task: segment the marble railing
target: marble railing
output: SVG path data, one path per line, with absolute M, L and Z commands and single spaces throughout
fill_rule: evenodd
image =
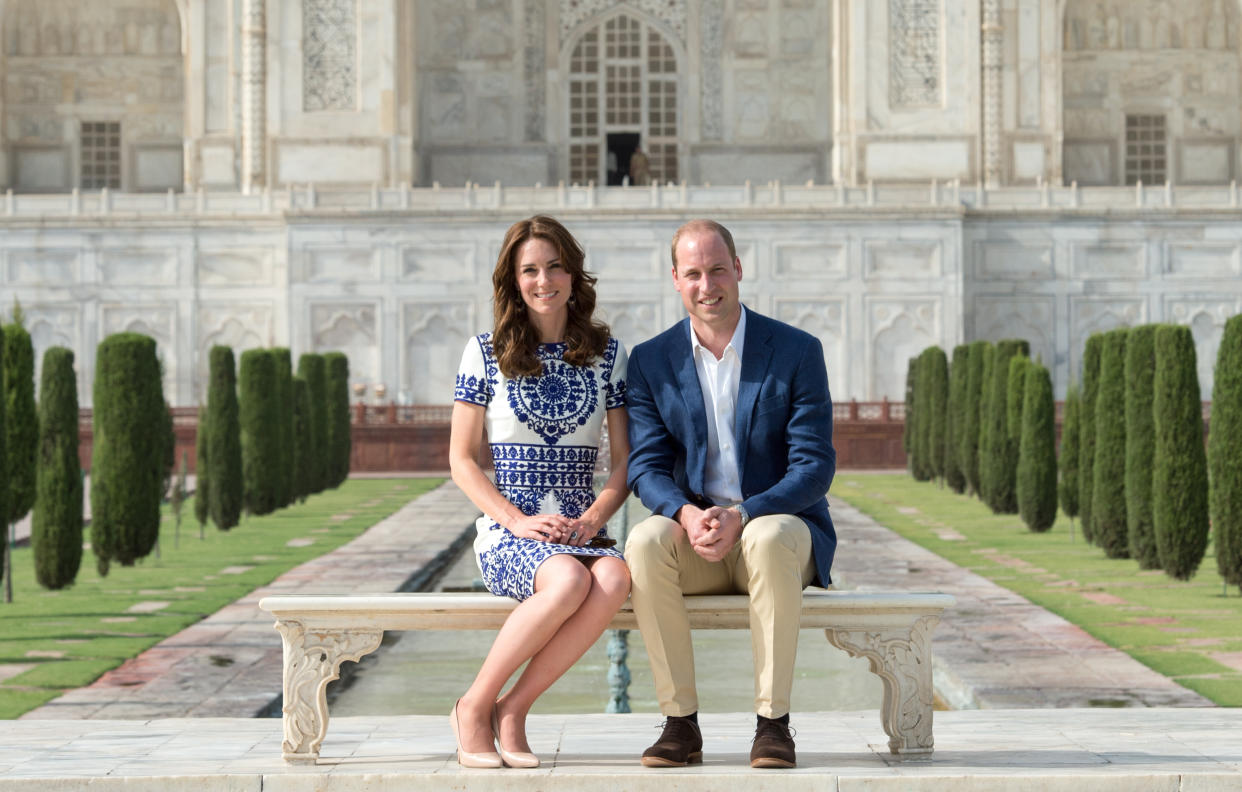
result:
M 821 185 L 809 182 L 792 186 L 776 181 L 763 184 L 719 185 L 668 184 L 645 187 L 601 187 L 594 185 L 519 186 L 467 184 L 461 186 L 342 188 L 310 184 L 250 193 L 204 191 L 155 193 L 125 193 L 106 190 L 47 194 L 5 193 L 0 218 L 61 218 L 111 216 L 150 218 L 165 216 L 256 216 L 306 212 L 350 213 L 510 211 L 547 212 L 606 210 L 649 211 L 862 211 L 1007 212 L 1138 212 L 1236 210 L 1240 204 L 1238 184 L 1179 186 L 1169 185 L 1121 187 L 1029 185 L 992 188 L 953 181 L 916 184 Z

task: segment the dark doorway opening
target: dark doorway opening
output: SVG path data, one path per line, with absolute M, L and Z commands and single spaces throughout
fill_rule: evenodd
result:
M 607 147 L 607 165 L 606 182 L 608 186 L 620 186 L 623 182 L 623 177 L 628 176 L 631 156 L 638 147 L 640 142 L 640 133 L 608 133 L 606 137 Z

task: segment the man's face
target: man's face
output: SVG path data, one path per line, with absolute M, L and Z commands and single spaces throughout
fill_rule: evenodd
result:
M 698 326 L 728 330 L 735 324 L 740 314 L 738 284 L 743 277 L 739 260 L 730 257 L 727 246 L 715 231 L 706 229 L 685 232 L 678 241 L 676 249 L 676 263 L 673 269 L 673 282 L 693 323 Z

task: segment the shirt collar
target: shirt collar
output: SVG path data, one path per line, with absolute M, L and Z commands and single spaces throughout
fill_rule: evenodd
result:
M 740 305 L 740 316 L 733 335 L 728 345 L 726 345 L 722 359 L 729 349 L 733 349 L 739 360 L 742 358 L 745 334 L 747 310 L 744 305 Z M 710 354 L 712 353 L 700 341 L 692 323 L 690 329 L 692 352 L 696 357 L 701 350 Z

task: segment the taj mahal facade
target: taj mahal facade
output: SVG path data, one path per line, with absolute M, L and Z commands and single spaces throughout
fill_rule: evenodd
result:
M 834 398 L 902 400 L 907 359 L 929 345 L 1021 336 L 1051 369 L 1058 395 L 1078 376 L 1083 342 L 1092 332 L 1156 321 L 1187 323 L 1195 334 L 1204 400 L 1225 319 L 1242 310 L 1242 215 L 1237 184 L 1242 150 L 1242 2 L 1224 0 L 0 0 L 0 314 L 19 301 L 38 350 L 64 344 L 76 352 L 82 403 L 89 406 L 96 343 L 113 331 L 136 330 L 157 338 L 170 404 L 189 407 L 203 400 L 211 345 L 346 351 L 354 382 L 402 404 L 447 404 L 464 340 L 491 325 L 490 273 L 506 226 L 535 212 L 557 215 L 584 244 L 604 317 L 627 347 L 651 336 L 684 315 L 668 276 L 671 233 L 688 218 L 709 215 L 732 228 L 743 268 L 742 298 L 750 307 L 808 330 L 822 340 Z M 650 169 L 631 181 L 630 166 L 640 148 Z

